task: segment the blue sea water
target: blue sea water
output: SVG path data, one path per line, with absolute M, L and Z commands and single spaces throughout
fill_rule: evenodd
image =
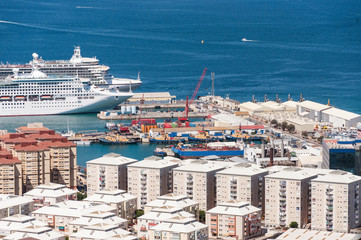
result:
M 110 66 L 112 74 L 119 77 L 136 77 L 139 70 L 144 84 L 139 91 L 169 91 L 182 99 L 191 94 L 204 68 L 208 67 L 208 73 L 199 91 L 199 95 L 208 94 L 211 85 L 210 72 L 216 72 L 215 82 L 216 94 L 223 96 L 229 93 L 231 98 L 241 101 L 249 101 L 253 94 L 261 101 L 266 93 L 269 99 L 274 99 L 277 93 L 284 101 L 289 93 L 297 101 L 301 92 L 306 99 L 326 103 L 329 98 L 332 105 L 361 114 L 361 83 L 361 1 L 357 0 L 210 0 L 121 0 L 84 1 L 76 0 L 51 1 L 45 0 L 9 0 L 0 2 L 0 62 L 21 63 L 30 61 L 32 52 L 36 52 L 45 59 L 67 59 L 71 57 L 74 45 L 81 45 L 83 56 L 96 56 L 102 63 Z M 84 115 L 4 118 L 0 119 L 0 129 L 13 129 L 28 122 L 40 121 L 50 128 L 65 131 L 68 119 L 73 130 L 103 129 L 104 123 L 96 119 L 95 114 Z M 84 148 L 79 148 L 79 159 L 82 159 Z M 132 149 L 122 153 L 131 155 L 136 150 Z M 253 41 L 242 42 L 242 37 Z M 101 153 L 106 152 L 100 148 L 95 150 Z

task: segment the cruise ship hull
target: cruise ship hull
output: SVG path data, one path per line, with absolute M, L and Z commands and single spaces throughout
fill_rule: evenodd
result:
M 86 99 L 80 100 L 76 97 L 67 97 L 65 101 L 49 100 L 51 101 L 28 101 L 12 103 L 8 102 L 4 102 L 0 103 L 0 117 L 19 116 L 46 115 L 54 115 L 69 114 L 86 113 L 99 112 L 105 109 L 112 109 L 132 96 L 132 93 L 115 96 L 98 96 L 94 99 Z M 12 104 L 17 104 L 15 109 Z

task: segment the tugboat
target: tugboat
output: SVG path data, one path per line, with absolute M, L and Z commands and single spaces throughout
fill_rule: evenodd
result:
M 168 134 L 164 134 L 159 137 L 151 138 L 149 138 L 149 143 L 160 144 L 175 144 L 181 142 L 185 142 L 185 139 L 179 138 L 171 137 L 170 138 Z
M 104 144 L 117 144 L 115 145 L 124 144 L 133 144 L 138 143 L 133 139 L 129 139 L 123 136 L 117 135 L 113 136 L 107 136 L 103 138 L 99 138 L 99 141 Z
M 199 134 L 194 136 L 195 137 L 188 137 L 188 141 L 193 142 L 209 142 L 224 141 L 224 137 L 222 136 L 210 136 L 208 132 L 204 131 L 199 131 Z
M 165 151 L 164 152 L 162 148 L 156 148 L 153 152 L 154 155 L 156 156 L 163 157 L 167 156 L 167 153 Z

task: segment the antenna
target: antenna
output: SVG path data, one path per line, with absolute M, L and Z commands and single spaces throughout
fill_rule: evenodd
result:
M 292 99 L 290 96 L 290 94 L 288 94 L 288 101 L 291 101 Z
M 214 83 L 214 79 L 215 73 L 213 72 L 211 73 L 212 79 L 212 85 L 211 94 L 214 98 L 215 94 Z
M 264 102 L 267 102 L 267 94 L 265 94 L 264 98 Z

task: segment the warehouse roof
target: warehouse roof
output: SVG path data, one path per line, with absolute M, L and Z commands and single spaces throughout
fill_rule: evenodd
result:
M 259 104 L 251 102 L 245 102 L 241 104 L 240 103 L 240 108 L 247 109 L 251 111 L 257 111 L 255 110 L 261 111 L 265 109 L 269 109 L 267 107 L 263 106 L 262 106 Z
M 332 107 L 328 109 L 323 111 L 324 114 L 326 114 L 340 118 L 340 119 L 349 120 L 356 118 L 361 117 L 361 115 L 347 111 Z
M 297 106 L 299 106 L 316 111 L 321 111 L 326 109 L 331 108 L 330 106 L 326 105 L 311 101 L 307 100 L 306 101 L 298 103 Z

